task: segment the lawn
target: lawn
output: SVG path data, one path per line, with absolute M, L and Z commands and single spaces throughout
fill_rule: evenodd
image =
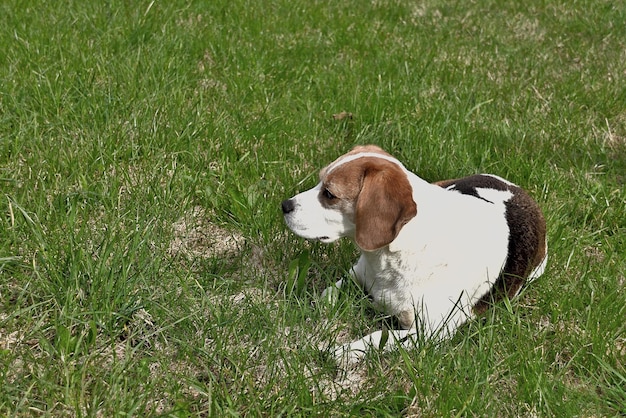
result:
M 0 6 L 0 415 L 5 416 L 499 416 L 597 417 L 626 415 L 626 3 L 606 0 L 451 1 L 350 0 L 335 3 L 316 0 L 67 1 L 59 2 L 6 0 Z M 281 200 L 316 184 L 318 169 L 357 144 L 376 143 L 399 158 L 411 170 L 430 181 L 483 172 L 498 174 L 526 188 L 542 206 L 548 223 L 550 259 L 546 273 L 514 300 L 504 302 L 461 329 L 452 340 L 389 353 L 373 353 L 353 369 L 338 369 L 324 354 L 324 348 L 384 327 L 387 319 L 372 310 L 356 286 L 347 286 L 333 307 L 318 301 L 320 291 L 347 272 L 358 255 L 349 241 L 327 245 L 307 242 L 286 231 L 280 211 Z

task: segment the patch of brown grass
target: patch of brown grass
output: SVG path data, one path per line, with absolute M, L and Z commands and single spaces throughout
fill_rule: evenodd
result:
M 207 214 L 203 207 L 194 207 L 192 210 L 184 215 L 172 225 L 174 233 L 174 238 L 170 244 L 168 252 L 172 255 L 182 255 L 188 258 L 202 258 L 225 257 L 231 256 L 239 252 L 245 241 L 244 237 L 240 234 L 236 232 L 227 230 L 211 220 L 211 214 Z

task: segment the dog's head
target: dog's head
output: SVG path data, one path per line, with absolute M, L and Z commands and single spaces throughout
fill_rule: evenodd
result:
M 401 163 L 378 147 L 369 145 L 356 147 L 320 171 L 320 181 L 315 187 L 282 202 L 282 210 L 288 227 L 299 236 L 328 243 L 345 236 L 353 238 L 362 250 L 371 251 L 381 248 L 391 243 L 397 236 L 403 226 L 417 214 L 417 207 L 412 196 L 412 188 L 408 179 L 406 170 Z

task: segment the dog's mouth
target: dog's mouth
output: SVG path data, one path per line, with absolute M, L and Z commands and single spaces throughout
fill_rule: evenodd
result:
M 299 228 L 295 227 L 288 222 L 287 222 L 289 229 L 290 229 L 297 235 L 308 240 L 314 241 L 318 241 L 324 243 L 329 243 L 333 241 L 328 235 L 320 236 L 316 236 L 309 233 L 308 231 L 304 230 L 300 230 Z

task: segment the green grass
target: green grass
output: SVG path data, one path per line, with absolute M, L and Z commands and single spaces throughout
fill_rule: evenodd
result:
M 144 2 L 8 2 L 0 4 L 0 413 L 4 416 L 453 416 L 618 416 L 626 413 L 626 261 L 626 5 L 608 0 L 451 1 L 447 2 L 248 0 Z M 451 342 L 381 355 L 374 353 L 358 367 L 343 373 L 325 360 L 317 348 L 358 337 L 383 325 L 356 288 L 347 288 L 334 308 L 315 302 L 322 289 L 345 273 L 357 256 L 349 241 L 326 246 L 306 242 L 285 231 L 279 201 L 315 184 L 318 169 L 356 144 L 380 144 L 428 181 L 481 172 L 493 172 L 526 187 L 542 205 L 548 221 L 551 260 L 546 274 L 512 303 L 495 307 L 486 317 L 468 324 Z M 350 111 L 355 118 L 335 121 L 333 114 Z

